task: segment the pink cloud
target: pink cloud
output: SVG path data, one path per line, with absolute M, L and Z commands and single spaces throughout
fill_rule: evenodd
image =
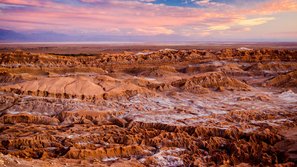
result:
M 102 0 L 80 0 L 87 5 L 74 5 L 60 3 L 49 0 L 40 1 L 38 0 L 1 0 L 0 3 L 17 5 L 30 6 L 34 8 L 28 8 L 0 9 L 0 27 L 24 31 L 29 30 L 37 30 L 56 31 L 66 33 L 89 32 L 102 34 L 106 33 L 110 33 L 122 35 L 128 34 L 141 35 L 158 35 L 162 34 L 166 35 L 179 34 L 212 34 L 208 31 L 225 31 L 232 30 L 232 27 L 243 26 L 239 29 L 248 29 L 252 26 L 261 25 L 273 20 L 270 15 L 288 11 L 297 12 L 297 4 L 296 0 L 271 0 L 259 3 L 250 6 L 240 7 L 229 4 L 230 5 L 223 4 L 219 5 L 210 1 L 199 1 L 200 4 L 204 4 L 206 8 L 194 8 L 167 6 L 161 4 L 143 3 L 146 2 L 153 2 L 153 0 L 131 0 L 127 1 L 113 0 L 106 1 Z M 224 5 L 224 10 L 221 10 L 221 5 Z

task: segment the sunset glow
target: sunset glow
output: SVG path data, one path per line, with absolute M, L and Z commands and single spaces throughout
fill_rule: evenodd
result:
M 240 0 L 0 0 L 0 29 L 11 30 L 22 33 L 50 33 L 64 34 L 68 36 L 97 37 L 103 36 L 106 38 L 112 37 L 111 40 L 116 40 L 118 36 L 125 37 L 138 37 L 144 41 L 152 37 L 159 37 L 160 40 L 190 40 L 194 41 L 205 40 L 278 40 L 287 41 L 297 40 L 297 0 L 252 0 L 248 1 Z

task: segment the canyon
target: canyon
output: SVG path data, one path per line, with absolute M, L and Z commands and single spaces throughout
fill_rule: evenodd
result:
M 296 166 L 297 160 L 297 50 L 276 48 L 244 48 L 246 47 L 213 49 L 177 48 L 164 48 L 156 50 L 152 49 L 86 53 L 47 52 L 22 49 L 1 49 L 0 56 L 0 166 L 114 166 L 263 166 Z

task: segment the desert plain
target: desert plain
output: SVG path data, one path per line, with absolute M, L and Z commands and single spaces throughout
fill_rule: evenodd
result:
M 297 43 L 257 44 L 193 45 L 189 46 L 167 45 L 135 45 L 131 44 L 122 46 L 104 45 L 72 45 L 2 44 L 0 48 L 0 166 L 26 167 L 31 166 L 114 166 L 234 166 L 297 166 Z

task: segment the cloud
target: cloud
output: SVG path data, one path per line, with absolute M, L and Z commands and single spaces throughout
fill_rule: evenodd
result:
M 198 5 L 208 7 L 222 7 L 226 6 L 224 7 L 228 6 L 227 4 L 223 3 L 215 2 L 211 0 L 192 0 L 192 2 L 194 2 Z
M 220 31 L 230 29 L 230 26 L 224 25 L 219 25 L 215 26 L 212 26 L 208 28 L 210 31 Z
M 155 0 L 74 0 L 68 3 L 65 3 L 70 1 L 45 0 L 1 0 L 0 5 L 6 5 L 5 8 L 0 8 L 0 28 L 4 28 L 23 31 L 35 31 L 40 30 L 71 34 L 72 33 L 91 32 L 92 34 L 133 35 L 170 35 L 181 34 L 187 36 L 196 35 L 197 37 L 208 35 L 217 35 L 216 33 L 235 31 L 247 32 L 252 33 L 252 27 L 265 24 L 270 21 L 280 21 L 275 15 L 284 12 L 297 12 L 297 4 L 296 0 L 282 0 L 248 1 L 237 0 L 236 2 L 246 2 L 241 6 L 237 4 L 219 2 L 211 0 L 187 0 L 189 4 L 191 2 L 201 6 L 195 7 L 169 6 L 162 4 L 154 4 Z M 17 9 L 16 6 L 23 6 Z
M 195 4 L 202 5 L 206 5 L 210 4 L 210 0 L 199 0 L 195 2 L 197 3 Z
M 157 0 L 128 0 L 124 1 L 121 1 L 124 2 L 133 2 L 148 3 L 152 3 L 156 1 Z M 101 3 L 99 2 L 104 3 L 102 2 L 108 3 L 108 1 L 104 0 L 80 0 L 80 2 L 87 3 Z M 118 3 L 116 2 L 121 2 L 120 0 L 110 0 L 111 3 L 115 2 Z
M 149 27 L 147 28 L 136 28 L 136 31 L 142 33 L 140 34 L 149 35 L 169 35 L 174 33 L 174 31 L 170 29 L 163 27 Z
M 252 26 L 255 26 L 267 23 L 267 22 L 276 19 L 273 17 L 264 17 L 260 18 L 246 19 L 240 20 L 238 24 L 244 26 L 250 26 L 248 27 Z
M 138 0 L 141 2 L 150 2 L 151 3 L 156 1 L 154 0 Z

